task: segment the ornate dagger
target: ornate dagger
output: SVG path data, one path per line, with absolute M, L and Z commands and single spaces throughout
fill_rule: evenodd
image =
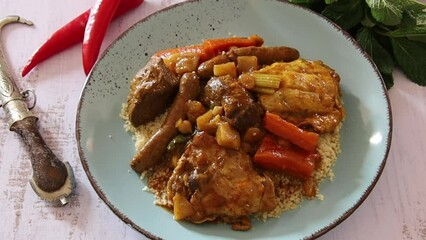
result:
M 30 111 L 25 101 L 30 91 L 19 92 L 17 86 L 14 82 L 3 53 L 3 49 L 0 42 L 0 106 L 4 109 L 8 122 L 9 129 L 15 132 L 20 136 L 28 151 L 31 158 L 31 163 L 33 171 L 33 175 L 30 183 L 33 189 L 40 198 L 50 201 L 55 201 L 59 200 L 62 205 L 66 205 L 68 202 L 67 198 L 73 190 L 74 186 L 74 177 L 72 169 L 67 161 L 64 163 L 59 160 L 46 144 L 38 130 L 37 122 L 38 118 Z M 32 22 L 16 16 L 8 16 L 0 20 L 0 34 L 3 27 L 10 23 L 20 23 L 32 26 Z

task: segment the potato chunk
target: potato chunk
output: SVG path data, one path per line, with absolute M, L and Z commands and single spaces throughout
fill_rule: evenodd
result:
M 189 201 L 182 195 L 178 193 L 173 197 L 173 202 L 174 210 L 173 208 L 174 214 L 174 219 L 177 220 L 182 220 L 186 218 L 195 214 L 196 212 Z
M 229 123 L 227 122 L 220 122 L 218 126 L 216 133 L 216 140 L 220 146 L 236 150 L 240 148 L 241 144 L 241 141 L 240 136 L 237 130 L 233 129 Z
M 254 70 L 258 70 L 259 68 L 258 61 L 256 56 L 238 56 L 237 59 L 237 69 L 239 73 L 250 72 Z
M 213 70 L 214 75 L 217 76 L 222 76 L 229 75 L 233 78 L 236 78 L 237 74 L 237 70 L 236 66 L 234 62 L 229 62 L 222 64 L 214 65 Z
M 197 129 L 201 131 L 204 131 L 212 135 L 214 135 L 217 130 L 218 125 L 221 121 L 221 117 L 220 115 L 216 115 L 216 117 L 213 113 L 213 110 L 210 110 L 205 113 L 197 118 L 196 121 Z

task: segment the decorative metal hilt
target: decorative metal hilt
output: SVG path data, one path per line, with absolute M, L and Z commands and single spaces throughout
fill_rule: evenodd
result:
M 36 194 L 43 199 L 50 201 L 55 201 L 59 200 L 62 205 L 67 204 L 67 196 L 72 192 L 74 185 L 74 177 L 72 169 L 68 162 L 64 163 L 60 161 L 45 143 L 37 128 L 37 118 L 30 110 L 35 104 L 35 93 L 31 90 L 20 92 L 14 81 L 3 52 L 2 46 L 0 43 L 0 105 L 5 111 L 8 121 L 9 129 L 19 134 L 29 153 L 31 158 L 31 163 L 33 170 L 33 176 L 30 183 Z M 0 34 L 3 27 L 10 23 L 22 23 L 28 25 L 33 23 L 18 16 L 9 16 L 0 20 Z M 30 92 L 34 94 L 34 101 L 33 106 L 29 108 L 25 101 Z
M 14 82 L 9 68 L 6 61 L 3 51 L 2 45 L 0 43 L 0 105 L 4 108 L 8 121 L 9 128 L 17 121 L 21 120 L 27 117 L 31 116 L 36 117 L 33 113 L 29 111 L 29 109 L 24 100 L 24 96 L 19 92 L 17 87 Z M 11 23 L 20 23 L 28 25 L 33 25 L 32 22 L 21 18 L 17 16 L 8 16 L 0 21 L 0 32 L 4 25 Z

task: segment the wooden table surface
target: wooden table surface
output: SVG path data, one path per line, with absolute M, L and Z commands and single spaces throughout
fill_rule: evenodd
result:
M 34 89 L 37 94 L 37 104 L 34 111 L 39 117 L 40 130 L 46 141 L 59 158 L 69 162 L 74 170 L 77 186 L 67 206 L 63 207 L 41 200 L 35 195 L 28 182 L 32 174 L 29 157 L 15 133 L 8 131 L 4 111 L 0 110 L 0 239 L 144 239 L 144 236 L 122 222 L 104 203 L 94 191 L 80 163 L 75 136 L 75 119 L 79 96 L 85 81 L 81 60 L 81 45 L 77 45 L 43 63 L 24 78 L 18 76 L 29 57 L 40 44 L 46 40 L 51 33 L 82 12 L 89 8 L 94 1 L 50 0 L 0 0 L 0 16 L 17 15 L 32 20 L 36 25 L 32 27 L 14 25 L 4 28 L 1 37 L 8 61 L 22 89 Z M 411 82 L 399 71 L 395 71 L 395 85 L 389 92 L 393 113 L 393 141 L 386 167 L 374 190 L 361 206 L 346 220 L 319 239 L 426 239 L 426 89 Z M 109 45 L 117 36 L 137 21 L 162 8 L 181 1 L 175 0 L 147 0 L 139 8 L 114 22 L 109 29 L 102 49 Z

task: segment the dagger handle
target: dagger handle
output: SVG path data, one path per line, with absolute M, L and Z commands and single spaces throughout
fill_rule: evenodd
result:
M 46 192 L 52 192 L 57 190 L 63 186 L 67 178 L 68 173 L 64 163 L 60 161 L 46 144 L 39 132 L 37 124 L 37 118 L 35 117 L 31 116 L 15 122 L 10 128 L 10 130 L 16 132 L 21 138 L 30 154 L 33 171 L 33 180 L 39 188 Z
M 9 127 L 15 122 L 23 119 L 27 117 L 34 116 L 28 109 L 24 102 L 24 100 L 15 83 L 6 60 L 1 42 L 0 43 L 0 106 L 4 108 L 8 121 Z M 0 33 L 5 25 L 12 23 L 19 23 L 28 25 L 32 25 L 32 22 L 22 18 L 18 16 L 7 16 L 7 17 L 0 19 Z
M 15 132 L 20 136 L 22 141 L 25 145 L 30 155 L 33 172 L 33 176 L 30 182 L 33 189 L 41 198 L 51 201 L 56 200 L 60 200 L 63 206 L 67 203 L 66 197 L 72 192 L 73 186 L 73 173 L 71 168 L 68 163 L 61 162 L 46 144 L 38 130 L 37 122 L 37 118 L 29 109 L 24 100 L 25 93 L 20 93 L 18 88 L 15 83 L 5 58 L 1 42 L 0 45 L 0 105 L 5 111 L 8 121 L 9 129 Z M 9 16 L 4 18 L 0 19 L 0 33 L 4 25 L 12 23 L 20 23 L 32 26 L 32 22 L 17 16 Z

